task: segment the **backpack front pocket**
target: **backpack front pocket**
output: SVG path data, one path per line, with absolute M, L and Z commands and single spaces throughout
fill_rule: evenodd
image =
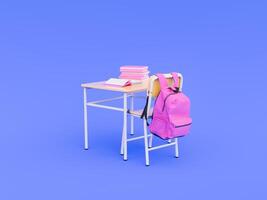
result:
M 189 133 L 190 128 L 192 123 L 192 118 L 188 117 L 173 115 L 172 115 L 170 119 L 172 126 L 173 131 L 172 132 L 172 136 L 169 137 L 176 137 L 183 136 Z

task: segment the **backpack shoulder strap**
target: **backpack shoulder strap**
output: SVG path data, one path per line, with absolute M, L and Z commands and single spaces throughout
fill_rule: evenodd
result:
M 179 78 L 176 72 L 172 72 L 171 74 L 173 78 L 174 82 L 173 87 L 177 87 L 178 89 L 179 85 Z
M 159 78 L 159 81 L 161 89 L 169 88 L 168 87 L 168 83 L 166 79 L 163 74 L 158 73 L 158 74 L 155 75 Z
M 148 107 L 149 96 L 147 96 L 146 101 L 146 103 L 140 118 L 142 119 L 145 118 L 147 126 L 149 126 L 148 119 L 147 111 Z

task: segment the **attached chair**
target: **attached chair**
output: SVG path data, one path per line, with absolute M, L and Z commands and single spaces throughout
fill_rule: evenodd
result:
M 147 126 L 147 120 L 143 119 L 144 136 L 138 137 L 139 139 L 144 138 L 145 152 L 145 160 L 146 166 L 149 166 L 150 164 L 149 156 L 149 152 L 155 150 L 166 147 L 173 146 L 175 147 L 175 157 L 177 158 L 179 157 L 178 142 L 178 138 L 172 139 L 167 140 L 167 144 L 160 145 L 152 147 L 153 138 L 153 134 L 148 135 Z M 147 114 L 148 118 L 151 118 L 153 113 L 153 109 L 151 106 L 152 102 L 156 99 L 160 92 L 160 86 L 159 81 L 157 76 L 154 75 L 150 77 L 149 81 L 149 85 L 147 93 L 148 100 L 147 98 L 148 103 L 147 110 Z M 129 114 L 133 116 L 138 117 L 140 118 L 142 114 L 142 110 L 129 110 Z M 171 74 L 164 74 L 165 78 L 167 78 L 169 86 L 173 84 L 173 78 Z M 179 80 L 179 91 L 182 91 L 183 78 L 181 74 L 180 73 L 178 74 Z

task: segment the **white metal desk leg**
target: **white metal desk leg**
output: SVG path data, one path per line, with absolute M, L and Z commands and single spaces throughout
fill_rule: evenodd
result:
M 134 117 L 135 116 L 131 115 L 131 130 L 130 134 L 133 135 L 134 133 Z M 132 93 L 131 96 L 131 110 L 135 109 L 134 108 L 134 93 Z
M 124 145 L 123 146 L 124 150 L 123 159 L 126 161 L 128 159 L 127 152 L 127 93 L 124 93 L 124 97 L 123 110 L 124 108 L 123 113 L 123 141 Z
M 124 153 L 124 123 L 123 125 L 122 136 L 121 141 L 121 145 L 120 154 L 123 155 Z
M 130 134 L 133 135 L 134 135 L 134 117 L 132 114 L 130 117 L 131 129 L 131 130 Z M 134 96 L 132 95 L 134 95 L 132 92 L 131 97 L 131 108 L 129 109 L 134 110 Z
M 87 89 L 85 88 L 83 89 L 84 101 L 84 147 L 87 151 L 88 147 L 88 128 L 87 113 Z

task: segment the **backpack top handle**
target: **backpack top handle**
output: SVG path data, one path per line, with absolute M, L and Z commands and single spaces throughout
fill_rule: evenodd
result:
M 182 74 L 174 72 L 173 73 L 163 74 L 164 78 L 165 76 L 165 81 L 167 81 L 167 85 L 169 86 L 170 85 L 178 86 L 180 93 L 182 90 L 183 82 L 183 78 Z M 161 89 L 159 80 L 158 76 L 154 75 L 150 77 L 149 84 L 148 95 L 151 95 L 153 97 L 157 97 L 159 95 L 160 89 Z M 174 73 L 174 77 L 173 75 Z

